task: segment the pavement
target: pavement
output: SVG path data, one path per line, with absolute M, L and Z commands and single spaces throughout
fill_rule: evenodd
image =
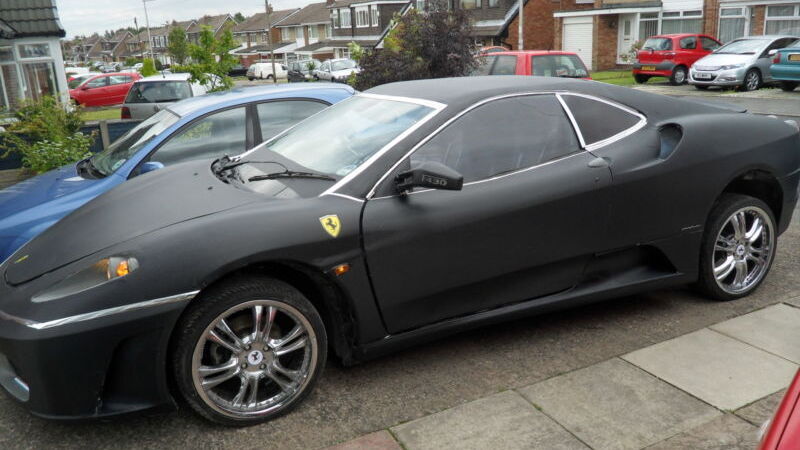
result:
M 645 293 L 467 332 L 349 368 L 330 362 L 316 390 L 293 412 L 269 423 L 240 430 L 210 425 L 181 405 L 180 410 L 131 415 L 106 422 L 66 423 L 36 419 L 7 397 L 0 395 L 0 448 L 207 448 L 312 449 L 333 446 L 337 449 L 511 448 L 640 449 L 709 448 L 742 449 L 755 447 L 757 427 L 772 415 L 800 360 L 800 211 L 796 210 L 791 228 L 782 235 L 773 268 L 763 285 L 751 296 L 731 302 L 714 302 L 685 287 Z

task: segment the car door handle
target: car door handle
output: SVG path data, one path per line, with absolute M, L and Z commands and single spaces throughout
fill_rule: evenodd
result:
M 589 162 L 587 165 L 591 168 L 607 168 L 611 166 L 611 160 L 608 158 L 601 157 L 597 157 Z

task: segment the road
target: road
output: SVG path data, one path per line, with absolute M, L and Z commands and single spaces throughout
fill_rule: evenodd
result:
M 790 230 L 782 236 L 773 269 L 763 286 L 750 297 L 727 303 L 718 303 L 699 296 L 688 289 L 674 289 L 615 299 L 597 304 L 512 322 L 462 334 L 408 350 L 351 368 L 342 368 L 334 362 L 329 364 L 317 389 L 296 411 L 271 423 L 244 429 L 220 428 L 197 418 L 184 407 L 179 410 L 135 415 L 108 422 L 60 423 L 34 418 L 5 396 L 0 396 L 0 448 L 198 448 L 225 447 L 271 449 L 317 448 L 337 443 L 502 391 L 519 388 L 705 327 L 718 322 L 800 295 L 800 215 L 796 211 Z

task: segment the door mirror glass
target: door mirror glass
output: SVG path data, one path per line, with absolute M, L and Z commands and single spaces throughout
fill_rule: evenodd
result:
M 149 161 L 142 164 L 142 165 L 139 171 L 140 174 L 143 174 L 161 169 L 165 167 L 161 162 L 153 161 Z
M 772 49 L 768 51 L 768 56 L 772 57 L 773 56 L 777 53 L 777 49 Z
M 396 178 L 396 187 L 399 193 L 409 191 L 416 187 L 431 189 L 450 190 L 461 190 L 463 186 L 463 176 L 456 171 L 438 162 L 432 161 L 427 161 L 410 170 L 400 173 Z

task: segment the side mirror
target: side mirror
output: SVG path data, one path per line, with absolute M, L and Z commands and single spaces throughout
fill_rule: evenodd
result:
M 774 56 L 777 52 L 777 49 L 772 49 L 770 50 L 769 50 L 767 55 L 770 57 Z
M 165 167 L 164 164 L 156 161 L 149 161 L 142 164 L 139 171 L 140 174 L 143 174 L 161 169 Z
M 461 190 L 463 186 L 463 176 L 454 170 L 441 163 L 429 161 L 421 164 L 417 167 L 399 174 L 396 178 L 396 187 L 398 192 L 404 192 L 409 191 L 415 187 L 444 190 Z

